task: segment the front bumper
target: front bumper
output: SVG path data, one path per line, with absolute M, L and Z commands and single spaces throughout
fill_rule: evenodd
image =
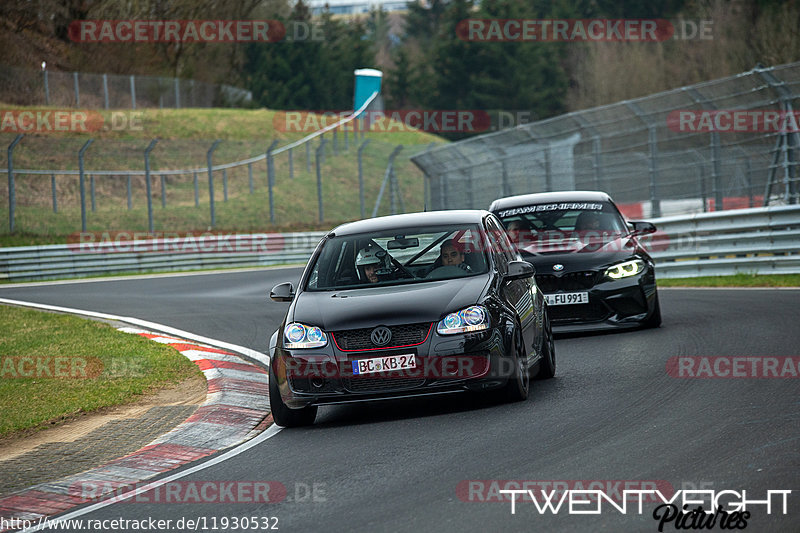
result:
M 567 290 L 546 291 L 545 294 L 576 292 L 588 292 L 589 303 L 549 306 L 548 311 L 554 333 L 564 333 L 641 327 L 655 309 L 656 287 L 654 270 L 648 266 L 643 272 L 634 276 L 617 280 L 612 280 L 596 275 L 593 284 L 585 287 L 571 287 Z
M 424 343 L 408 347 L 395 347 L 378 350 L 343 350 L 330 339 L 327 346 L 319 349 L 287 350 L 278 343 L 271 361 L 283 402 L 290 408 L 300 408 L 311 405 L 323 405 L 391 399 L 472 390 L 487 390 L 503 386 L 513 371 L 513 364 L 507 355 L 507 340 L 501 327 L 496 327 L 480 332 L 442 336 L 436 333 L 434 325 Z M 413 369 L 354 375 L 351 364 L 354 360 L 413 354 L 415 362 Z

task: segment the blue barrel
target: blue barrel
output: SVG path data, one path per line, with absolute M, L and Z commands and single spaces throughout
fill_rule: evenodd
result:
M 380 93 L 382 76 L 382 72 L 375 69 L 358 69 L 354 71 L 355 79 L 354 110 L 360 109 L 372 94 L 376 92 Z

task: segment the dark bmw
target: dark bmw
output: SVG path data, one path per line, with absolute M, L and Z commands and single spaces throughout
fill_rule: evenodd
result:
M 555 331 L 571 331 L 635 327 L 658 327 L 662 322 L 656 285 L 654 262 L 638 240 L 641 236 L 657 231 L 653 224 L 643 221 L 627 222 L 607 193 L 592 191 L 566 191 L 523 195 L 494 200 L 489 209 L 502 220 L 511 240 L 517 246 L 523 258 L 535 267 L 537 284 L 546 297 Z
M 389 216 L 345 224 L 332 230 L 318 245 L 295 288 L 290 282 L 275 286 L 269 295 L 273 300 L 291 302 L 285 318 L 270 343 L 270 402 L 275 423 L 284 427 L 312 424 L 319 405 L 368 401 L 457 392 L 498 390 L 509 400 L 527 399 L 531 375 L 547 379 L 555 373 L 555 351 L 544 298 L 534 282 L 532 265 L 522 260 L 497 218 L 487 211 L 446 211 Z

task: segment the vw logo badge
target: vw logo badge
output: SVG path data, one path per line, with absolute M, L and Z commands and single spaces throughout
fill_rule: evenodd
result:
M 564 269 L 564 265 L 562 264 L 554 264 L 551 268 L 555 271 L 561 271 Z
M 375 346 L 383 346 L 389 343 L 392 337 L 391 330 L 386 327 L 382 326 L 374 329 L 372 332 L 370 337 L 372 342 Z

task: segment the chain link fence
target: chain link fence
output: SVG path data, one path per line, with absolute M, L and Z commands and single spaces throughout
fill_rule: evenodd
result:
M 738 75 L 600 107 L 580 111 L 430 149 L 411 158 L 424 173 L 426 201 L 433 209 L 487 208 L 493 199 L 505 196 L 556 190 L 602 190 L 608 192 L 631 217 L 651 217 L 783 203 L 796 204 L 800 195 L 800 128 L 800 62 L 771 68 L 758 68 Z
M 232 86 L 168 77 L 102 74 L 26 69 L 2 65 L 0 69 L 0 101 L 15 105 L 32 106 L 38 105 L 76 107 L 91 109 L 183 108 L 240 107 L 252 102 L 252 92 Z
M 93 142 L 77 137 L 24 136 L 14 147 L 15 135 L 0 134 L 0 145 L 11 148 L 0 153 L 0 161 L 5 179 L 11 162 L 11 180 L 0 180 L 0 214 L 8 223 L 8 231 L 42 235 L 66 235 L 79 232 L 183 232 L 209 229 L 257 231 L 275 224 L 284 228 L 337 222 L 423 209 L 422 172 L 409 160 L 422 146 L 394 144 L 376 134 L 338 128 L 299 144 L 256 139 L 212 141 L 178 139 L 146 140 L 100 140 Z

